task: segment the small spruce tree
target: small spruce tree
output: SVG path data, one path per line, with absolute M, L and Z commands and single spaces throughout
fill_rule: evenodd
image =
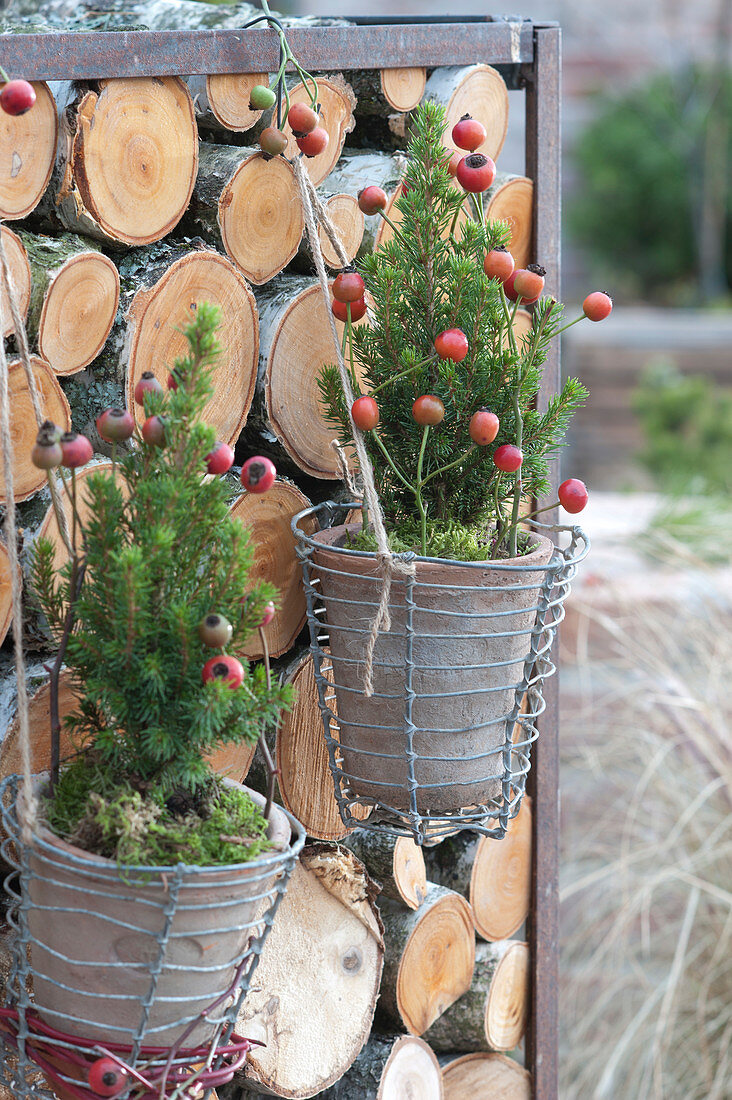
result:
M 53 570 L 53 546 L 42 538 L 36 545 L 33 573 L 34 589 L 55 636 L 62 636 L 67 621 L 73 623 L 64 657 L 80 702 L 67 724 L 87 751 L 59 777 L 50 812 L 51 825 L 81 842 L 81 832 L 96 833 L 97 850 L 123 858 L 220 862 L 237 861 L 257 853 L 262 846 L 207 845 L 194 835 L 202 822 L 214 816 L 215 839 L 241 825 L 241 802 L 220 788 L 205 758 L 227 742 L 253 742 L 291 699 L 288 687 L 268 684 L 264 667 L 243 665 L 244 681 L 235 689 L 224 679 L 203 680 L 202 668 L 217 650 L 204 644 L 198 630 L 211 613 L 225 617 L 232 629 L 228 652 L 236 654 L 259 624 L 276 592 L 270 584 L 251 585 L 252 549 L 246 529 L 229 514 L 230 488 L 224 478 L 205 479 L 206 458 L 216 443 L 214 432 L 199 419 L 212 391 L 210 368 L 219 351 L 215 336 L 219 311 L 203 303 L 186 331 L 190 353 L 174 365 L 177 388 L 144 394 L 145 415 L 161 417 L 165 431 L 162 446 L 142 439 L 109 470 L 90 474 L 85 482 L 90 518 L 82 528 L 80 553 L 61 570 L 60 584 Z M 167 817 L 174 835 L 172 844 L 131 845 L 124 813 L 140 816 L 143 805 L 150 806 L 156 834 Z M 232 810 L 234 822 L 223 828 L 219 812 L 224 800 Z M 180 828 L 193 841 L 184 845 Z
M 544 297 L 535 307 L 531 332 L 518 341 L 511 323 L 516 306 L 507 300 L 501 282 L 484 274 L 485 254 L 506 245 L 511 235 L 506 223 L 483 221 L 482 196 L 472 197 L 456 185 L 447 168 L 451 155 L 441 141 L 447 125 L 443 108 L 428 102 L 417 111 L 404 185 L 395 205 L 402 215 L 392 239 L 362 261 L 359 268 L 372 301 L 371 324 L 347 329 L 347 357 L 359 365 L 364 392 L 376 398 L 380 413 L 379 427 L 364 436 L 394 549 L 409 547 L 438 556 L 482 558 L 507 554 L 516 535 L 519 499 L 548 493 L 548 462 L 561 446 L 571 416 L 585 402 L 586 390 L 576 379 L 569 379 L 541 415 L 534 407 L 549 344 L 561 327 L 562 305 Z M 337 367 L 329 365 L 321 375 L 320 388 L 330 422 L 338 426 L 344 445 L 352 434 Z M 501 425 L 494 444 L 482 448 L 472 443 L 469 431 L 471 416 L 483 407 L 497 414 Z M 439 358 L 434 349 L 437 335 L 457 327 L 468 337 L 469 352 L 461 362 Z M 436 395 L 445 405 L 444 421 L 427 431 L 413 419 L 413 402 L 422 394 Z M 519 474 L 500 472 L 492 461 L 496 448 L 507 443 L 520 446 L 524 460 Z M 474 217 L 459 219 L 472 201 Z M 426 541 L 421 538 L 422 510 L 426 516 Z

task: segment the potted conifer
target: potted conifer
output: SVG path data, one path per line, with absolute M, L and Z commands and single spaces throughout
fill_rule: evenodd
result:
M 90 460 L 92 447 L 84 437 L 44 424 L 32 453 L 36 465 L 61 474 L 73 504 L 72 543 L 78 548 L 58 578 L 53 569 L 53 545 L 41 539 L 36 544 L 33 571 L 34 590 L 59 646 L 53 677 L 64 663 L 71 674 L 79 705 L 67 720 L 80 750 L 61 770 L 58 766 L 58 713 L 53 714 L 54 772 L 39 793 L 40 819 L 22 868 L 24 928 L 30 941 L 35 1005 L 44 1023 L 86 1039 L 131 1043 L 136 1036 L 161 1049 L 182 1040 L 195 1046 L 221 1031 L 221 1010 L 203 1014 L 227 990 L 232 994 L 262 927 L 258 923 L 283 886 L 303 838 L 296 822 L 270 801 L 214 774 L 206 757 L 227 742 L 254 742 L 290 701 L 289 689 L 272 682 L 268 666 L 251 667 L 237 658 L 247 637 L 274 615 L 275 590 L 249 581 L 253 553 L 246 530 L 229 514 L 230 487 L 220 475 L 232 466 L 234 455 L 200 419 L 212 389 L 209 368 L 216 354 L 217 310 L 203 303 L 186 332 L 190 353 L 174 365 L 166 392 L 151 374 L 142 377 L 135 396 L 147 416 L 139 434 L 129 410 L 109 409 L 96 421 L 101 435 L 112 444 L 113 465 L 84 479 L 88 520 L 82 524 L 77 506 L 75 470 Z M 266 458 L 247 461 L 240 476 L 250 491 L 265 491 L 275 474 Z M 6 825 L 21 836 L 4 799 Z M 111 1091 L 126 1087 L 119 1075 Z
M 583 386 L 571 377 L 542 414 L 534 409 L 549 344 L 563 329 L 561 304 L 542 294 L 545 272 L 536 265 L 517 271 L 506 245 L 511 236 L 506 224 L 485 221 L 481 194 L 492 184 L 495 168 L 489 158 L 473 152 L 486 136 L 474 119 L 461 119 L 451 134 L 467 155 L 452 155 L 444 149 L 445 114 L 429 102 L 417 111 L 408 165 L 396 206 L 401 216 L 389 242 L 335 279 L 333 311 L 349 321 L 363 314 L 369 294 L 371 325 L 346 328 L 346 358 L 356 399 L 348 409 L 338 368 L 327 367 L 321 378 L 322 398 L 344 446 L 362 431 L 393 552 L 413 556 L 414 577 L 392 585 L 391 630 L 380 632 L 373 653 L 373 695 L 363 691 L 364 655 L 380 597 L 383 570 L 369 523 L 333 526 L 300 543 L 325 605 L 336 692 L 343 779 L 351 794 L 396 810 L 438 815 L 503 798 L 517 695 L 535 636 L 540 593 L 548 594 L 561 563 L 551 540 L 525 525 L 527 502 L 549 493 L 548 463 L 562 444 L 570 418 L 587 397 Z M 560 488 L 560 501 L 569 512 L 579 512 L 588 498 L 582 482 L 572 478 Z M 361 192 L 360 205 L 366 213 L 384 212 L 388 197 L 371 185 Z M 516 311 L 522 304 L 534 306 L 531 329 L 521 340 L 514 330 Z M 613 305 L 607 295 L 589 296 L 583 314 L 597 319 Z

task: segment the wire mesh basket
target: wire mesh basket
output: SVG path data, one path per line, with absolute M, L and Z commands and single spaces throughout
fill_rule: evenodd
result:
M 27 845 L 22 839 L 17 810 L 21 779 L 12 775 L 0 784 L 4 857 L 12 870 L 5 883 L 9 904 L 7 920 L 15 935 L 5 1008 L 0 1009 L 0 1080 L 21 1100 L 36 1097 L 76 1100 L 90 1096 L 86 1082 L 90 1061 L 104 1053 L 122 1061 L 129 1087 L 136 1095 L 187 1096 L 195 1085 L 200 1093 L 226 1081 L 245 1060 L 249 1042 L 234 1033 L 236 1020 L 304 840 L 304 829 L 294 817 L 276 805 L 269 820 L 272 849 L 246 863 L 202 868 L 190 865 L 124 867 L 66 844 L 41 826 Z
M 459 562 L 397 553 L 396 559 L 416 566 L 413 575 L 394 574 L 390 597 L 391 630 L 380 633 L 374 653 L 374 693 L 368 697 L 363 693 L 363 660 L 382 585 L 377 556 L 342 545 L 361 525 L 343 525 L 343 518 L 360 504 L 327 502 L 300 512 L 291 523 L 303 572 L 316 684 L 337 802 L 344 825 L 411 836 L 421 844 L 467 828 L 500 840 L 520 807 L 530 766 L 531 746 L 538 736 L 537 721 L 545 708 L 542 683 L 556 671 L 550 653 L 574 572 L 590 546 L 581 528 L 531 524 L 535 546 L 518 561 Z M 567 545 L 555 546 L 541 531 L 559 533 Z M 315 517 L 321 529 L 310 536 L 303 528 Z M 367 818 L 353 813 L 356 807 L 371 809 Z

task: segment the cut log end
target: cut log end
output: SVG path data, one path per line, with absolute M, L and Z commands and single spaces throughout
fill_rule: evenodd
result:
M 531 252 L 533 228 L 533 183 L 529 178 L 520 176 L 503 177 L 490 189 L 486 214 L 487 219 L 506 221 L 511 228 L 511 236 L 508 247 L 515 261 L 516 268 L 524 268 L 531 259 Z
M 25 320 L 29 308 L 31 293 L 31 268 L 25 248 L 21 240 L 12 230 L 4 226 L 0 231 L 16 299 L 21 316 Z M 7 291 L 4 280 L 0 280 L 0 308 L 2 312 L 3 324 L 2 336 L 6 337 L 14 333 L 14 328 Z
M 376 1100 L 404 1100 L 409 1097 L 414 1097 L 420 1100 L 442 1100 L 443 1091 L 439 1064 L 434 1054 L 425 1042 L 414 1036 L 403 1036 L 395 1043 L 382 1075 Z
M 0 111 L 0 218 L 8 220 L 20 219 L 30 214 L 43 196 L 50 179 L 55 159 L 58 128 L 58 116 L 54 98 L 47 84 L 37 81 L 32 83 L 37 96 L 33 109 L 20 116 L 12 116 Z
M 328 144 L 323 152 L 314 157 L 304 157 L 305 166 L 311 180 L 316 186 L 328 176 L 335 166 L 340 156 L 347 134 L 353 130 L 354 126 L 353 110 L 355 99 L 351 90 L 344 80 L 329 79 L 317 77 L 320 124 L 327 132 L 329 137 Z M 310 105 L 311 100 L 310 91 L 302 84 L 298 84 L 289 92 L 291 103 L 301 102 Z M 284 123 L 283 130 L 288 136 L 288 143 L 285 153 L 285 157 L 292 158 L 301 154 L 288 123 Z
M 497 964 L 486 1002 L 484 1027 L 487 1044 L 493 1051 L 510 1051 L 517 1047 L 524 1035 L 526 1028 L 529 999 L 528 991 L 529 961 L 528 944 L 516 941 L 508 944 Z
M 442 1070 L 444 1093 L 444 1100 L 463 1100 L 467 1097 L 489 1097 L 493 1100 L 531 1100 L 532 1090 L 531 1074 L 516 1062 L 501 1054 L 483 1053 L 474 1053 L 465 1055 L 447 1063 Z
M 226 258 L 212 249 L 190 252 L 172 264 L 152 288 L 137 292 L 129 311 L 130 321 L 129 355 L 126 385 L 126 404 L 141 424 L 145 412 L 134 401 L 134 388 L 144 371 L 152 371 L 164 387 L 174 360 L 187 352 L 187 342 L 182 329 L 190 323 L 199 304 L 208 301 L 221 310 L 221 323 L 217 335 L 223 351 L 212 368 L 213 393 L 203 412 L 204 421 L 216 429 L 219 440 L 233 445 L 245 424 L 255 391 L 259 348 L 257 313 L 254 296 L 245 279 Z
M 426 79 L 426 69 L 417 67 L 411 68 L 401 68 L 381 69 L 380 76 L 382 93 L 389 104 L 398 112 L 406 112 L 415 108 L 419 103 L 425 91 Z
M 82 370 L 99 354 L 112 328 L 119 300 L 119 276 L 114 263 L 100 252 L 90 251 L 73 256 L 58 271 L 48 287 L 41 314 L 38 332 L 38 345 L 40 353 L 49 363 L 57 375 L 66 376 Z
M 447 124 L 444 139 L 447 148 L 457 149 L 451 138 L 452 128 L 464 114 L 468 113 L 485 127 L 486 138 L 483 144 L 476 150 L 496 160 L 502 149 L 507 134 L 509 104 L 507 87 L 500 73 L 489 65 L 478 64 L 462 68 L 443 68 L 434 70 L 426 84 L 425 97 L 440 103 L 446 108 Z
M 359 207 L 357 198 L 347 194 L 337 194 L 330 197 L 325 204 L 328 213 L 335 227 L 337 236 L 345 252 L 349 263 L 356 256 L 363 240 L 365 223 L 364 215 Z M 329 267 L 338 269 L 342 267 L 342 263 L 323 227 L 319 226 L 319 237 L 324 259 Z
M 7 549 L 5 544 L 0 538 L 0 646 L 4 640 L 8 632 L 12 619 L 12 576 L 10 562 Z M 0 758 L 3 750 L 0 746 Z
M 254 559 L 250 575 L 252 585 L 265 581 L 274 585 L 279 593 L 279 608 L 273 620 L 265 629 L 270 655 L 275 658 L 290 649 L 305 623 L 306 605 L 300 565 L 295 552 L 295 542 L 290 527 L 291 520 L 297 512 L 309 507 L 310 503 L 295 485 L 279 479 L 266 494 L 244 493 L 236 499 L 231 508 L 231 515 L 249 529 L 254 551 Z M 242 654 L 251 660 L 262 658 L 263 654 L 258 631 L 247 642 Z M 315 530 L 315 520 L 311 520 L 308 534 Z
M 530 798 L 525 796 L 517 816 L 509 822 L 506 836 L 500 841 L 485 837 L 481 838 L 478 844 L 471 877 L 470 896 L 477 933 L 485 939 L 491 941 L 507 939 L 521 927 L 528 915 L 531 898 L 532 807 Z
M 46 483 L 46 471 L 38 468 L 31 462 L 31 454 L 37 432 L 37 426 L 24 369 L 20 361 L 9 363 L 10 427 L 14 455 L 13 480 L 14 500 L 19 501 L 26 500 L 40 490 Z M 44 418 L 52 421 L 64 431 L 70 430 L 71 418 L 69 405 L 49 364 L 40 358 L 31 356 L 31 366 L 38 389 Z M 8 498 L 7 486 L 4 480 L 0 486 L 0 503 L 5 504 Z
M 393 863 L 393 874 L 395 884 L 404 903 L 414 910 L 418 909 L 426 897 L 427 882 L 424 857 L 421 848 L 409 837 L 398 837 L 394 846 Z
M 252 88 L 257 85 L 269 85 L 269 77 L 268 73 L 248 73 L 246 74 L 214 74 L 206 77 L 206 90 L 209 107 L 213 115 L 225 129 L 236 132 L 245 132 L 252 128 L 260 119 L 263 111 L 250 108 L 250 97 Z

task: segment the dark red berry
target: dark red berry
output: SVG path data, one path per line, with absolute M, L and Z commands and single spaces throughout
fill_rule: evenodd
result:
M 469 114 L 465 114 L 454 126 L 452 130 L 452 140 L 457 147 L 472 152 L 484 143 L 487 136 L 484 126 L 477 120 L 472 118 Z
M 261 628 L 265 627 L 271 623 L 275 617 L 276 611 L 275 605 L 273 601 L 269 601 L 265 607 L 262 619 L 259 625 Z
M 375 185 L 370 185 L 362 189 L 358 194 L 358 205 L 362 212 L 367 215 L 374 215 L 386 208 L 388 201 L 387 193 L 381 188 Z
M 478 153 L 472 153 L 462 159 L 456 171 L 456 178 L 465 191 L 472 193 L 481 193 L 487 190 L 493 182 L 496 170 L 494 162 L 490 158 Z
M 41 425 L 31 452 L 31 460 L 37 468 L 46 470 L 55 468 L 61 465 L 63 460 L 63 450 L 60 442 L 61 436 L 60 430 L 51 421 L 46 421 Z
M 36 92 L 30 83 L 24 80 L 13 80 L 5 84 L 0 94 L 0 107 L 6 113 L 13 116 L 19 116 L 29 111 L 36 101 Z
M 447 164 L 448 171 L 451 177 L 455 178 L 457 174 L 457 169 L 463 158 L 461 153 L 456 151 L 451 156 Z
M 253 456 L 244 463 L 240 475 L 242 484 L 247 491 L 258 494 L 263 493 L 270 489 L 274 483 L 276 476 L 276 468 L 269 458 L 261 456 Z
M 143 439 L 146 444 L 160 447 L 164 445 L 165 441 L 165 423 L 163 418 L 157 415 L 146 418 L 141 429 L 141 434 Z
M 378 425 L 380 416 L 378 405 L 374 398 L 367 395 L 362 396 L 355 400 L 351 408 L 351 415 L 355 426 L 364 432 L 373 430 Z
M 497 278 L 504 282 L 513 274 L 515 267 L 514 259 L 510 252 L 504 247 L 500 247 L 490 251 L 486 256 L 484 260 L 484 270 L 486 275 L 490 278 Z
M 365 296 L 365 286 L 364 281 L 360 275 L 354 271 L 346 271 L 340 273 L 335 279 L 332 286 L 332 291 L 334 299 L 342 303 L 356 302 Z
M 288 140 L 287 135 L 275 127 L 270 126 L 264 129 L 260 135 L 259 142 L 261 148 L 263 152 L 270 156 L 276 156 L 283 153 L 287 146 Z
M 463 331 L 458 328 L 451 328 L 440 333 L 435 339 L 434 343 L 435 349 L 440 359 L 460 362 L 467 356 L 469 349 L 468 339 Z
M 532 264 L 524 269 L 518 269 L 514 272 L 512 289 L 515 296 L 512 300 L 521 298 L 527 305 L 537 301 L 544 288 L 546 271 L 542 266 Z
M 219 655 L 211 658 L 204 666 L 202 673 L 203 682 L 206 683 L 217 679 L 225 681 L 233 689 L 238 688 L 244 681 L 244 670 L 242 664 L 237 658 L 227 655 Z
M 63 434 L 60 441 L 63 456 L 62 465 L 68 468 L 76 468 L 86 465 L 93 455 L 93 448 L 91 442 L 83 435 L 72 431 Z
M 222 648 L 228 644 L 231 639 L 233 631 L 232 625 L 221 615 L 217 613 L 209 613 L 200 623 L 198 629 L 199 637 L 203 644 L 212 648 Z
M 93 1062 L 89 1067 L 88 1076 L 88 1083 L 90 1090 L 100 1097 L 113 1097 L 126 1089 L 128 1085 L 128 1073 L 111 1057 L 102 1057 Z
M 170 391 L 177 391 L 180 380 L 178 376 L 174 373 L 169 373 L 167 381 L 167 386 Z
M 134 399 L 137 404 L 144 405 L 144 393 L 163 393 L 163 387 L 151 371 L 144 371 L 136 385 L 134 391 Z
M 318 126 L 310 132 L 300 137 L 296 137 L 296 143 L 298 147 L 305 156 L 309 158 L 315 157 L 325 150 L 329 142 L 329 136 L 327 131 L 322 127 Z
M 333 300 L 332 304 L 332 311 L 335 317 L 341 322 L 346 323 L 348 318 L 348 309 L 350 304 L 350 309 L 351 321 L 355 322 L 359 320 L 365 315 L 367 310 L 365 298 L 363 297 L 356 301 L 347 303 Z
M 580 513 L 585 507 L 588 501 L 588 492 L 586 486 L 581 480 L 575 478 L 571 478 L 564 481 L 559 487 L 558 493 L 559 501 L 564 510 L 572 514 Z
M 613 302 L 609 295 L 603 292 L 595 291 L 588 295 L 583 302 L 583 311 L 585 315 L 589 320 L 597 322 L 603 320 L 611 313 L 613 306 Z
M 443 420 L 445 413 L 444 405 L 439 397 L 432 395 L 422 395 L 415 400 L 412 411 L 413 417 L 418 424 L 422 426 L 433 426 L 438 424 Z
M 319 119 L 317 113 L 309 106 L 303 103 L 293 103 L 290 107 L 287 117 L 287 121 L 296 137 L 303 136 L 309 134 L 317 127 Z
M 519 296 L 514 289 L 514 281 L 516 272 L 514 271 L 504 280 L 503 289 L 506 296 L 510 301 L 517 301 Z
M 506 444 L 497 448 L 493 456 L 494 463 L 499 470 L 506 472 L 513 472 L 519 469 L 523 461 L 523 455 L 521 450 L 513 444 Z
M 96 419 L 96 427 L 101 437 L 108 442 L 117 443 L 125 441 L 133 435 L 135 426 L 134 418 L 129 411 L 114 407 L 106 410 Z
M 471 418 L 469 428 L 469 433 L 472 440 L 480 446 L 485 446 L 493 442 L 497 435 L 500 425 L 499 418 L 490 410 L 484 408 L 475 412 Z
M 205 458 L 208 473 L 214 475 L 219 475 L 224 473 L 230 469 L 233 464 L 235 456 L 232 448 L 227 444 L 223 442 L 217 442 L 212 450 Z

